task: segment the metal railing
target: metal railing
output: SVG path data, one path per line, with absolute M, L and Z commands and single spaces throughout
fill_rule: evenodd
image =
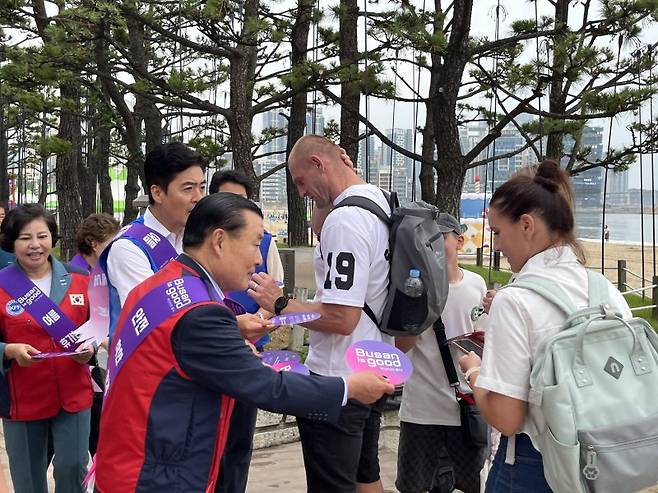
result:
M 620 292 L 625 295 L 637 293 L 641 293 L 642 298 L 650 298 L 646 291 L 651 290 L 651 304 L 641 306 L 632 308 L 631 311 L 637 311 L 645 309 L 652 309 L 652 317 L 658 318 L 658 276 L 655 276 L 651 279 L 644 278 L 639 274 L 627 268 L 627 263 L 625 259 L 619 259 L 617 262 L 617 267 L 603 267 L 604 271 L 617 270 L 617 286 Z M 496 271 L 500 270 L 500 251 L 493 251 L 493 258 L 492 269 Z M 484 267 L 484 253 L 482 248 L 476 249 L 476 264 L 480 267 Z M 643 286 L 635 288 L 627 282 L 630 277 L 639 280 Z M 602 267 L 591 267 L 596 270 L 600 271 Z

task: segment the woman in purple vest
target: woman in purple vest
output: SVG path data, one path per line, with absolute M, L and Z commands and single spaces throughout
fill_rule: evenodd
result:
M 92 214 L 85 218 L 77 232 L 76 239 L 78 254 L 71 259 L 70 264 L 89 272 L 97 262 L 102 252 L 120 230 L 120 224 L 114 217 L 106 213 Z M 105 378 L 105 369 L 98 365 L 93 367 L 91 371 L 94 393 L 91 415 L 89 443 L 89 452 L 94 455 L 97 448 Z
M 98 260 L 102 252 L 118 232 L 120 228 L 119 222 L 111 215 L 104 213 L 92 214 L 85 218 L 77 232 L 76 241 L 78 252 L 71 260 L 70 264 L 85 270 L 89 272 Z

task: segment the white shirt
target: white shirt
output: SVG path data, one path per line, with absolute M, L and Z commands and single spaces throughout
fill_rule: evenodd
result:
M 419 336 L 413 349 L 408 353 L 413 365 L 413 374 L 404 386 L 400 415 L 401 421 L 424 425 L 460 426 L 459 407 L 456 400 L 454 391 L 450 386 L 442 361 L 434 330 L 429 328 Z M 479 306 L 486 292 L 486 285 L 482 276 L 462 269 L 463 275 L 462 279 L 449 285 L 448 297 L 442 315 L 442 320 L 446 328 L 446 335 L 448 339 L 473 331 L 476 326 L 482 330 L 487 315 L 482 316 L 474 323 L 471 319 L 471 309 Z M 463 388 L 468 388 L 459 369 L 458 359 L 464 354 L 451 347 L 453 363 Z
M 118 292 L 122 306 L 131 290 L 146 279 L 154 274 L 147 256 L 141 249 L 128 239 L 119 239 L 113 243 L 107 258 L 107 267 L 109 279 Z M 154 230 L 166 238 L 180 255 L 182 251 L 182 245 L 183 235 L 177 235 L 171 232 L 157 220 L 148 207 L 144 215 L 144 225 Z M 119 234 L 123 233 L 123 229 Z
M 493 300 L 489 314 L 489 325 L 480 373 L 475 383 L 478 387 L 528 402 L 529 392 L 529 380 L 532 367 L 536 361 L 538 348 L 543 340 L 556 334 L 566 319 L 566 315 L 556 306 L 534 292 L 521 288 L 500 289 Z M 530 258 L 514 279 L 520 280 L 529 275 L 543 277 L 557 284 L 571 299 L 578 309 L 589 307 L 587 271 L 578 261 L 570 247 L 558 247 L 549 249 Z M 531 438 L 538 435 L 546 427 L 541 408 L 530 404 L 525 422 L 520 432 L 528 434 Z M 626 319 L 632 316 L 626 301 L 618 290 L 608 281 L 609 304 Z
M 41 291 L 43 293 L 48 297 L 50 297 L 51 290 L 52 284 L 52 279 L 53 275 L 51 270 L 47 275 L 39 279 L 30 279 Z
M 269 245 L 266 262 L 267 268 L 267 272 L 274 280 L 282 282 L 284 281 L 284 272 L 282 263 L 279 251 L 274 238 L 272 238 Z
M 388 286 L 389 263 L 385 256 L 389 241 L 388 226 L 368 211 L 355 207 L 342 207 L 330 213 L 322 228 L 320 247 L 322 263 L 316 266 L 315 277 L 319 294 L 317 302 L 362 308 L 366 302 L 379 318 L 382 314 Z M 352 373 L 345 360 L 344 353 L 352 343 L 362 340 L 370 340 L 392 342 L 392 338 L 384 335 L 363 311 L 360 319 L 352 334 L 348 336 L 311 330 L 309 354 L 305 363 L 313 372 L 328 376 L 346 376 Z M 335 205 L 349 196 L 361 196 L 374 200 L 385 212 L 391 213 L 386 197 L 379 188 L 368 184 L 360 184 L 349 187 L 334 200 Z

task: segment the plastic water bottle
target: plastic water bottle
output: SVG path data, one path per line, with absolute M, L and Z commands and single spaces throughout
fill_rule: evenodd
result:
M 410 298 L 415 299 L 420 298 L 423 293 L 423 283 L 420 277 L 420 271 L 417 269 L 411 269 L 409 272 L 409 276 L 405 281 L 403 289 L 404 294 Z M 417 311 L 416 302 L 407 299 L 402 308 L 404 312 L 404 317 L 403 328 L 410 333 L 417 333 L 419 328 L 418 325 L 422 322 L 417 320 Z
M 412 298 L 418 298 L 422 296 L 423 292 L 423 283 L 420 277 L 420 271 L 417 269 L 410 269 L 409 276 L 406 280 L 404 284 L 404 293 L 408 296 Z

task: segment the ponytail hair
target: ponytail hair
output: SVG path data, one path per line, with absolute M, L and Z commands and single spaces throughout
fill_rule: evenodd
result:
M 585 264 L 585 253 L 580 243 L 576 238 L 574 212 L 574 197 L 569 176 L 555 160 L 544 160 L 537 167 L 535 173 L 523 173 L 515 175 L 498 188 L 494 193 L 490 202 L 490 207 L 494 207 L 503 215 L 515 222 L 524 214 L 533 213 L 540 216 L 546 224 L 550 232 L 557 236 L 561 242 L 570 246 L 581 264 Z

